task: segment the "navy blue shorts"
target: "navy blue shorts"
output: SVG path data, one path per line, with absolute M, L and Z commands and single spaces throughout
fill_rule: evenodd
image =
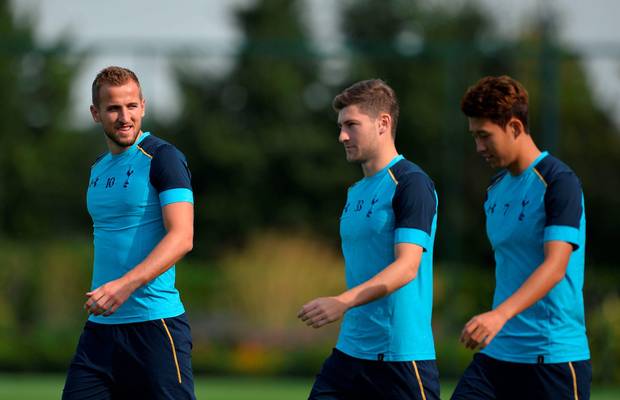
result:
M 62 396 L 62 400 L 145 399 L 195 399 L 191 361 L 192 338 L 187 316 L 183 314 L 177 317 L 135 323 L 107 325 L 87 321 L 79 341 L 75 355 L 70 365 Z
M 399 362 L 389 362 L 359 359 L 348 355 L 334 348 L 332 353 L 324 363 L 321 370 L 316 379 L 309 396 L 309 400 L 382 400 L 439 400 L 439 374 L 434 360 Z
M 529 364 L 509 362 L 498 360 L 481 353 L 477 353 L 459 381 L 451 399 L 456 400 L 466 399 L 471 400 L 476 399 L 529 399 L 552 400 L 571 399 L 588 400 L 590 396 L 590 389 L 592 374 L 590 360 L 563 363 L 535 364 Z

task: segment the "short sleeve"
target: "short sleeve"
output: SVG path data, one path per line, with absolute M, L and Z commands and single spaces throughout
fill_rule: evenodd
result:
M 549 184 L 546 190 L 544 201 L 545 201 L 546 218 L 544 236 L 544 241 L 560 240 L 572 243 L 574 248 L 577 248 L 579 243 L 579 231 L 583 210 L 582 198 L 583 198 L 581 185 L 576 175 L 571 172 L 564 172 L 557 175 Z
M 408 243 L 417 244 L 427 250 L 430 242 L 436 210 L 437 202 L 433 183 L 425 174 L 419 173 L 411 173 L 400 177 L 392 202 L 393 209 L 395 217 L 395 243 Z
M 151 163 L 150 178 L 151 183 L 155 188 L 159 194 L 160 202 L 162 206 L 172 203 L 179 202 L 188 202 L 193 203 L 193 193 L 191 185 L 191 176 L 185 156 L 172 145 L 165 145 L 160 147 L 154 156 Z

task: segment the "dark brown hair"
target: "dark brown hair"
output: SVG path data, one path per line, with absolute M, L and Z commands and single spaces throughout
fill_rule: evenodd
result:
M 132 71 L 126 68 L 115 66 L 109 66 L 99 72 L 92 84 L 92 102 L 94 106 L 99 106 L 99 92 L 101 87 L 106 84 L 114 86 L 120 86 L 125 84 L 129 81 L 134 81 L 140 90 L 140 97 L 142 100 L 142 93 L 140 84 L 136 74 Z
M 347 88 L 335 97 L 332 103 L 333 109 L 337 112 L 350 105 L 356 105 L 363 112 L 374 118 L 380 113 L 384 112 L 390 114 L 392 121 L 392 126 L 391 131 L 392 137 L 395 137 L 396 130 L 399 114 L 399 104 L 394 90 L 381 79 L 371 79 L 358 82 Z
M 507 75 L 496 77 L 490 76 L 482 78 L 474 85 L 468 88 L 461 101 L 461 110 L 467 117 L 474 118 L 485 118 L 498 125 L 505 128 L 510 119 L 514 117 L 521 121 L 524 127 L 526 133 L 529 133 L 528 122 L 528 93 L 521 83 L 508 76 Z

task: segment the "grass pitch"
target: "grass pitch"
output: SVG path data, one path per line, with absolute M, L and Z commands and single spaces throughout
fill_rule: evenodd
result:
M 197 398 L 212 400 L 301 400 L 306 399 L 312 383 L 312 379 L 242 378 L 228 377 L 224 378 L 198 377 L 195 380 Z M 64 381 L 64 376 L 58 375 L 16 375 L 2 374 L 0 378 L 0 400 L 59 400 Z M 601 387 L 593 386 L 591 400 L 615 400 L 620 399 L 620 387 Z M 442 399 L 449 399 L 454 387 L 454 382 L 442 382 Z

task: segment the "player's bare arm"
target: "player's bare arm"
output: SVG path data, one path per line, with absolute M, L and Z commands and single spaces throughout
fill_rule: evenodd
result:
M 502 328 L 506 322 L 532 305 L 545 296 L 558 283 L 564 278 L 571 253 L 573 249 L 571 244 L 563 241 L 547 241 L 544 247 L 545 257 L 543 262 L 521 286 L 518 290 L 495 309 L 475 316 L 467 322 L 461 334 L 460 340 L 467 348 L 474 349 L 478 347 L 483 348 L 488 345 Z
M 177 202 L 166 205 L 162 209 L 163 220 L 167 232 L 164 237 L 144 260 L 120 278 L 109 282 L 85 294 L 88 299 L 83 306 L 91 314 L 108 316 L 114 313 L 128 298 L 134 291 L 166 271 L 193 248 L 193 223 L 194 213 L 193 204 L 188 202 Z
M 338 296 L 317 298 L 305 304 L 298 313 L 298 317 L 309 326 L 319 328 L 340 319 L 348 309 L 371 302 L 388 295 L 410 282 L 417 276 L 419 266 L 423 251 L 422 247 L 408 243 L 400 243 L 395 246 L 395 261 L 371 279 L 362 284 L 344 292 Z

